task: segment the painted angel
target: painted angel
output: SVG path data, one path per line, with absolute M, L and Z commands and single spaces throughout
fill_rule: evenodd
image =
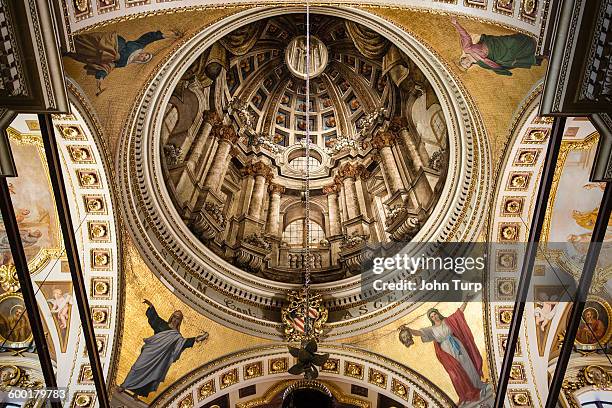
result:
M 66 329 L 68 326 L 69 313 L 70 307 L 73 302 L 72 297 L 69 293 L 65 293 L 60 289 L 57 288 L 53 290 L 53 298 L 47 300 L 51 306 L 51 312 L 57 316 L 58 323 L 61 330 Z
M 544 332 L 547 326 L 552 320 L 556 313 L 555 307 L 558 302 L 557 300 L 557 296 L 553 295 L 549 297 L 543 294 L 542 302 L 538 302 L 534 308 L 535 322 L 542 332 Z

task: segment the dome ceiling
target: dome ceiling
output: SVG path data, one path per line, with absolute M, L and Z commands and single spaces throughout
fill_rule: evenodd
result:
M 446 177 L 448 140 L 446 123 L 436 94 L 417 65 L 383 36 L 359 24 L 333 16 L 314 14 L 311 20 L 310 91 L 307 96 L 305 15 L 293 14 L 256 21 L 235 30 L 208 48 L 183 75 L 166 110 L 163 152 L 167 186 L 180 216 L 193 234 L 218 256 L 263 279 L 299 284 L 304 263 L 303 249 L 309 246 L 314 253 L 314 282 L 329 282 L 359 274 L 376 251 L 389 251 L 396 242 L 408 242 L 422 227 L 433 211 Z M 307 224 L 302 196 L 307 168 L 311 179 L 311 221 Z M 311 155 L 305 158 L 308 129 Z M 364 249 L 371 255 L 363 259 Z
M 362 14 L 359 7 L 316 7 L 312 88 L 307 96 L 304 89 L 303 20 L 291 7 L 240 9 L 183 13 L 181 7 L 200 0 L 180 0 L 165 3 L 104 0 L 90 3 L 74 1 L 65 4 L 69 14 L 77 3 L 94 14 L 78 21 L 80 28 L 120 14 L 134 14 L 147 7 L 177 7 L 176 16 L 144 16 L 128 23 L 118 22 L 94 28 L 132 38 L 151 30 L 181 29 L 182 38 L 151 46 L 153 62 L 116 69 L 105 82 L 105 94 L 96 93 L 94 77 L 85 75 L 82 64 L 67 57 L 65 62 L 77 82 L 68 84 L 79 112 L 55 117 L 60 144 L 66 147 L 67 182 L 82 201 L 73 206 L 78 214 L 94 217 L 83 224 L 86 274 L 90 271 L 92 306 L 98 344 L 111 387 L 124 379 L 144 338 L 151 334 L 142 299 L 165 299 L 156 305 L 164 317 L 176 309 L 185 311 L 184 337 L 206 330 L 212 334 L 204 349 L 185 350 L 159 389 L 146 402 L 155 406 L 212 405 L 223 395 L 234 403 L 246 387 L 274 390 L 273 384 L 292 379 L 284 371 L 292 360 L 284 346 L 264 339 L 287 340 L 285 313 L 304 266 L 302 251 L 307 244 L 316 252 L 314 293 L 329 313 L 322 350 L 332 352 L 331 365 L 322 375 L 324 381 L 370 389 L 370 395 L 396 398 L 390 405 L 452 406 L 457 399 L 449 377 L 438 364 L 431 344 L 415 342 L 408 352 L 394 330 L 404 324 L 427 328 L 426 304 L 373 300 L 362 295 L 359 272 L 370 256 L 406 241 L 470 241 L 477 237 L 523 237 L 528 232 L 518 218 L 528 218 L 551 122 L 536 115 L 539 90 L 522 99 L 546 67 L 516 70 L 510 78 L 499 78 L 475 68 L 463 73 L 453 65 L 460 51 L 448 16 L 404 10 L 370 11 L 384 18 Z M 538 402 L 547 394 L 546 381 L 540 381 L 554 353 L 567 311 L 557 305 L 545 331 L 540 329 L 537 304 L 532 304 L 520 335 L 522 351 L 514 357 L 519 380 L 511 382 L 509 397 Z M 33 271 L 53 352 L 59 360 L 80 355 L 58 380 L 71 382 L 71 401 L 93 401 L 88 363 L 77 334 L 78 322 L 74 315 L 63 330 L 46 304 L 51 290 L 71 291 L 60 261 L 49 271 Z M 513 298 L 497 304 L 470 304 L 465 315 L 485 364 L 485 376 L 494 377 L 496 362 L 502 360 Z M 583 174 L 594 150 L 596 137 L 581 118 L 568 121 L 560 182 L 550 191 L 562 191 L 564 176 Z M 507 5 L 515 12 L 504 21 L 521 18 L 529 4 L 541 12 L 548 2 L 468 1 L 441 5 L 452 11 L 484 3 L 487 14 Z M 551 198 L 544 234 L 569 236 L 562 196 Z M 490 278 L 489 294 L 497 294 L 512 284 L 513 256 L 504 252 L 490 263 L 503 261 L 504 271 Z M 304 223 L 304 171 L 307 167 L 312 175 L 311 225 Z M 474 33 L 506 34 L 503 28 L 459 16 Z M 572 237 L 588 236 L 577 217 L 569 218 Z M 590 201 L 573 215 L 593 216 L 598 201 Z M 595 200 L 601 185 L 576 183 Z M 311 158 L 304 157 L 305 129 L 312 134 Z M 23 141 L 34 140 L 28 119 Z M 121 4 L 117 9 L 98 14 L 105 4 Z M 455 304 L 441 305 L 444 316 L 454 311 Z M 536 25 L 522 20 L 537 35 L 542 17 Z M 243 405 L 253 404 L 257 396 L 243 398 Z M 113 227 L 120 220 L 127 230 Z M 306 243 L 304 230 L 314 239 Z
M 133 114 L 129 135 L 122 139 L 118 159 L 122 199 L 128 227 L 149 268 L 177 295 L 199 312 L 238 330 L 269 338 L 282 338 L 281 312 L 291 291 L 300 286 L 304 264 L 304 248 L 308 245 L 314 255 L 313 282 L 329 315 L 326 326 L 329 338 L 345 338 L 402 316 L 414 308 L 414 302 L 380 302 L 361 292 L 361 272 L 374 256 L 393 253 L 409 241 L 473 240 L 480 227 L 489 189 L 489 162 L 482 124 L 462 89 L 436 55 L 409 34 L 381 18 L 360 10 L 320 6 L 311 8 L 313 35 L 322 42 L 315 46 L 328 57 L 321 74 L 312 79 L 309 116 L 312 115 L 310 157 L 304 157 L 305 131 L 298 127 L 298 118 L 306 116 L 305 96 L 298 52 L 292 72 L 287 65 L 286 52 L 304 25 L 304 8 L 253 8 L 222 19 L 186 41 L 160 66 L 142 95 L 142 102 Z M 310 223 L 305 222 L 303 170 L 310 168 Z M 275 123 L 280 112 L 286 112 L 287 124 Z M 326 126 L 324 115 L 334 115 Z M 285 131 L 284 141 L 275 136 Z
M 344 20 L 333 17 L 316 15 L 311 24 L 313 39 L 313 64 L 311 71 L 316 73 L 310 83 L 310 128 L 312 141 L 322 148 L 329 150 L 344 140 L 356 135 L 363 129 L 366 112 L 372 112 L 378 107 L 386 108 L 390 103 L 390 91 L 387 87 L 387 79 L 383 72 L 381 58 L 368 59 L 359 52 L 347 34 Z M 306 85 L 303 77 L 304 67 L 293 68 L 287 61 L 294 48 L 304 37 L 305 28 L 302 15 L 272 19 L 261 24 L 265 24 L 260 38 L 248 54 L 232 58 L 227 76 L 225 93 L 230 101 L 246 101 L 254 129 L 245 129 L 280 146 L 286 147 L 301 141 L 305 138 L 306 125 Z M 297 65 L 298 55 L 291 57 Z M 301 62 L 305 66 L 305 56 Z

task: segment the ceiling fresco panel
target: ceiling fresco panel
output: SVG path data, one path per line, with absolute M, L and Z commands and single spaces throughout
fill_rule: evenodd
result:
M 11 183 L 22 234 L 34 286 L 54 365 L 57 369 L 57 383 L 65 392 L 61 402 L 67 405 L 86 395 L 93 387 L 88 357 L 85 352 L 78 312 L 75 301 L 69 268 L 63 254 L 63 243 L 59 228 L 38 121 L 36 115 L 18 115 L 7 130 L 13 146 L 19 174 Z M 95 136 L 97 130 L 89 114 L 73 94 L 72 114 L 54 115 L 53 120 L 69 195 L 69 203 L 75 222 L 78 246 L 81 253 L 85 280 L 91 289 L 91 311 L 104 310 L 95 332 L 99 351 L 106 375 L 112 375 L 116 334 L 120 331 L 119 307 L 121 303 L 120 286 L 119 249 L 113 200 L 107 176 L 109 170 L 101 140 Z M 0 356 L 2 366 L 15 365 L 22 368 L 23 379 L 40 377 L 40 369 L 30 366 L 27 359 L 37 358 L 30 338 L 24 344 L 4 344 Z M 14 266 L 7 246 L 4 254 L 2 295 L 6 306 L 20 298 L 18 283 L 14 275 Z M 78 172 L 83 169 L 96 173 L 97 186 L 83 185 Z M 105 241 L 94 239 L 97 234 L 90 227 L 95 224 L 105 226 Z M 17 308 L 1 312 L 4 319 L 13 319 Z M 28 331 L 23 327 L 21 337 Z
M 118 184 L 124 269 L 122 317 L 124 321 L 111 384 L 124 385 L 140 355 L 143 339 L 152 336 L 147 299 L 163 321 L 180 309 L 183 319 L 181 334 L 188 338 L 210 333 L 204 343 L 193 342 L 169 368 L 159 386 L 141 399 L 148 403 L 168 395 L 188 372 L 232 352 L 284 340 L 281 313 L 288 291 L 300 284 L 295 272 L 304 266 L 298 250 L 306 229 L 316 238 L 316 266 L 325 278 L 316 284 L 329 311 L 326 338 L 371 350 L 420 372 L 452 402 L 460 399 L 443 362 L 436 358 L 434 346 L 417 339 L 409 348 L 399 340 L 400 327 L 429 328 L 428 309 L 435 306 L 443 316 L 455 315 L 462 304 L 377 304 L 359 300 L 359 274 L 338 265 L 350 265 L 350 248 L 367 236 L 375 242 L 386 242 L 394 233 L 393 220 L 404 221 L 405 207 L 421 211 L 420 228 L 414 229 L 413 239 L 485 240 L 499 233 L 485 217 L 491 207 L 506 209 L 498 226 L 516 227 L 514 235 L 526 233 L 515 213 L 527 216 L 530 206 L 527 190 L 536 184 L 544 139 L 526 133 L 519 143 L 513 140 L 514 119 L 544 75 L 547 61 L 539 56 L 537 47 L 545 2 L 435 2 L 430 9 L 365 5 L 348 7 L 320 6 L 314 11 L 322 73 L 312 80 L 308 105 L 300 77 L 299 40 L 288 70 L 284 57 L 288 45 L 303 29 L 300 6 L 272 7 L 237 6 L 181 8 L 184 2 L 132 2 L 99 0 L 88 5 L 94 16 L 72 22 L 74 50 L 63 58 L 67 72 L 95 113 L 104 134 L 107 158 L 114 163 Z M 465 308 L 466 326 L 474 336 L 475 351 L 482 359 L 482 380 L 493 384 L 501 338 L 508 325 L 492 330 L 496 310 L 471 301 Z M 91 237 L 92 296 L 103 302 L 106 275 L 105 259 L 119 255 L 106 241 L 103 220 L 92 218 Z M 96 176 L 84 150 L 73 151 L 81 159 L 79 180 L 87 191 L 81 202 L 94 214 L 104 214 L 108 201 L 97 202 Z M 404 378 L 387 376 L 386 397 L 434 404 L 427 394 L 418 392 Z M 301 223 L 300 191 L 306 166 L 312 173 L 312 225 Z M 202 383 L 202 404 L 222 396 L 218 373 Z M 513 171 L 517 181 L 497 180 L 510 151 L 523 149 Z M 384 53 L 371 53 L 356 46 L 359 36 L 372 34 L 377 35 Z M 530 388 L 529 360 L 517 361 L 516 390 Z M 306 127 L 313 132 L 310 162 L 302 154 Z M 381 367 L 364 367 L 362 378 L 376 380 Z M 83 144 L 75 131 L 65 132 L 75 150 Z M 495 185 L 503 185 L 509 192 L 493 203 Z M 546 132 L 550 124 L 534 122 L 531 129 Z M 184 405 L 199 403 L 196 389 Z M 103 59 L 93 54 L 100 47 L 108 53 Z M 388 193 L 402 188 L 409 184 L 406 195 Z M 216 190 L 204 199 L 202 187 Z M 376 138 L 367 132 L 383 129 Z M 279 263 L 269 264 L 268 253 Z M 227 388 L 237 387 L 228 377 Z

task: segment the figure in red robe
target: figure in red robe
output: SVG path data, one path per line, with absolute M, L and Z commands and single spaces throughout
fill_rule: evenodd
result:
M 408 329 L 413 335 L 420 336 L 423 342 L 433 341 L 437 358 L 443 366 L 449 375 L 455 390 L 459 397 L 459 406 L 484 399 L 490 389 L 489 385 L 481 380 L 483 376 L 482 368 L 483 364 L 482 358 L 474 341 L 473 335 L 465 319 L 464 314 L 466 303 L 464 302 L 459 309 L 446 318 L 435 308 L 429 309 L 427 315 L 433 326 L 415 330 L 405 326 L 401 328 Z

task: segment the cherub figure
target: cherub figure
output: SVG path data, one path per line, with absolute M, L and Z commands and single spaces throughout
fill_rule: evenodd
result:
M 53 293 L 53 298 L 47 300 L 51 306 L 51 312 L 57 315 L 58 322 L 60 329 L 64 330 L 68 327 L 68 323 L 70 306 L 73 302 L 72 297 L 69 293 L 64 293 L 60 288 L 55 288 L 52 293 Z
M 557 303 L 557 296 L 553 295 L 552 294 L 549 298 L 545 293 L 542 297 L 543 302 L 537 302 L 534 309 L 535 321 L 537 328 L 538 326 L 543 333 L 547 326 L 551 321 L 554 317 L 556 313 L 555 307 Z

